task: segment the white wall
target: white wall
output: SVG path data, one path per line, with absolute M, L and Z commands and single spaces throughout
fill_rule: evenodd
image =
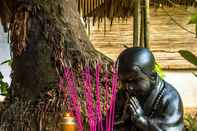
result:
M 191 73 L 193 72 L 197 72 L 197 71 L 165 71 L 165 73 L 166 77 L 164 79 L 174 86 L 180 94 L 182 98 L 184 106 L 185 107 L 197 107 L 197 77 L 196 77 Z
M 1 63 L 6 60 L 10 59 L 10 48 L 8 42 L 8 34 L 4 33 L 1 25 L 0 28 L 0 63 Z M 10 76 L 11 69 L 9 65 L 8 67 L 8 64 L 2 64 L 4 65 L 0 65 L 0 71 L 3 75 L 4 77 L 3 81 L 5 81 L 9 83 L 9 85 L 11 81 Z M 4 100 L 5 98 L 4 96 L 0 95 L 0 102 Z
M 7 34 L 3 32 L 2 26 L 0 26 L 0 63 L 1 63 L 6 60 L 10 59 L 10 49 L 7 38 L 8 38 L 8 35 Z M 2 64 L 4 65 L 0 65 L 0 73 L 1 71 L 4 76 L 4 79 L 3 80 L 8 82 L 9 84 L 11 80 L 10 79 L 10 75 L 9 77 L 11 70 L 10 66 L 7 65 L 9 64 Z

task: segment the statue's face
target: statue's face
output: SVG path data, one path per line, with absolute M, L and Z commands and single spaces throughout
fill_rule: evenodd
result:
M 124 73 L 120 73 L 119 76 L 120 80 L 123 85 L 123 89 L 124 88 L 128 91 L 129 95 L 136 96 L 143 96 L 149 94 L 149 92 L 150 92 L 152 88 L 151 86 L 151 82 L 148 76 L 143 73 L 139 68 L 139 67 L 135 66 L 137 67 L 133 67 L 132 70 L 129 71 Z

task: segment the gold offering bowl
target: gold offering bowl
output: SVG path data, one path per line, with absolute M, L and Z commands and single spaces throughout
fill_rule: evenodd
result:
M 63 120 L 61 124 L 62 128 L 62 131 L 77 131 L 77 125 L 76 121 L 74 117 L 69 114 L 71 113 L 65 113 L 64 116 Z

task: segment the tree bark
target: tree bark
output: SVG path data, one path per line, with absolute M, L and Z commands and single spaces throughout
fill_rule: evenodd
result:
M 64 109 L 62 94 L 59 92 L 57 87 L 59 79 L 62 75 L 64 66 L 72 67 L 76 74 L 87 64 L 94 68 L 96 62 L 99 61 L 103 63 L 111 65 L 113 61 L 94 49 L 87 36 L 84 28 L 80 19 L 80 17 L 76 0 L 44 0 L 15 0 L 16 6 L 15 5 L 11 23 L 11 42 L 13 54 L 12 75 L 12 79 L 10 95 L 12 100 L 9 107 L 4 112 L 1 116 L 1 123 L 0 130 L 15 130 L 13 131 L 29 130 L 37 131 L 42 130 L 59 130 L 58 122 Z M 51 91 L 52 95 L 48 95 Z

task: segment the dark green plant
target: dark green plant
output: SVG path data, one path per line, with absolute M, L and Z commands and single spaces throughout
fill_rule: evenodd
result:
M 8 90 L 9 86 L 8 83 L 3 81 L 3 77 L 4 78 L 1 72 L 0 73 L 0 94 L 3 95 L 7 95 L 8 94 Z M 10 66 L 11 66 L 12 60 L 10 59 L 11 60 L 2 61 L 4 62 L 0 63 L 0 65 L 7 64 Z
M 185 50 L 180 50 L 179 52 L 182 57 L 194 65 L 197 66 L 197 56 L 195 56 L 192 52 Z
M 197 13 L 193 13 L 191 16 L 191 18 L 188 24 L 195 24 L 196 38 L 197 36 Z
M 188 114 L 184 116 L 185 130 L 188 131 L 197 131 L 197 114 L 192 116 L 191 114 Z
M 0 93 L 3 95 L 7 95 L 8 93 L 8 87 L 9 87 L 8 83 L 4 82 L 3 79 L 4 78 L 1 72 L 0 73 Z
M 182 57 L 194 65 L 197 66 L 197 56 L 195 56 L 192 52 L 185 50 L 180 50 L 179 52 Z M 197 75 L 196 73 L 193 73 L 196 77 Z
M 197 13 L 194 14 L 193 13 L 189 22 L 189 24 L 197 24 Z
M 11 66 L 12 62 L 12 60 L 10 59 L 3 61 L 0 65 L 7 64 L 10 66 Z

